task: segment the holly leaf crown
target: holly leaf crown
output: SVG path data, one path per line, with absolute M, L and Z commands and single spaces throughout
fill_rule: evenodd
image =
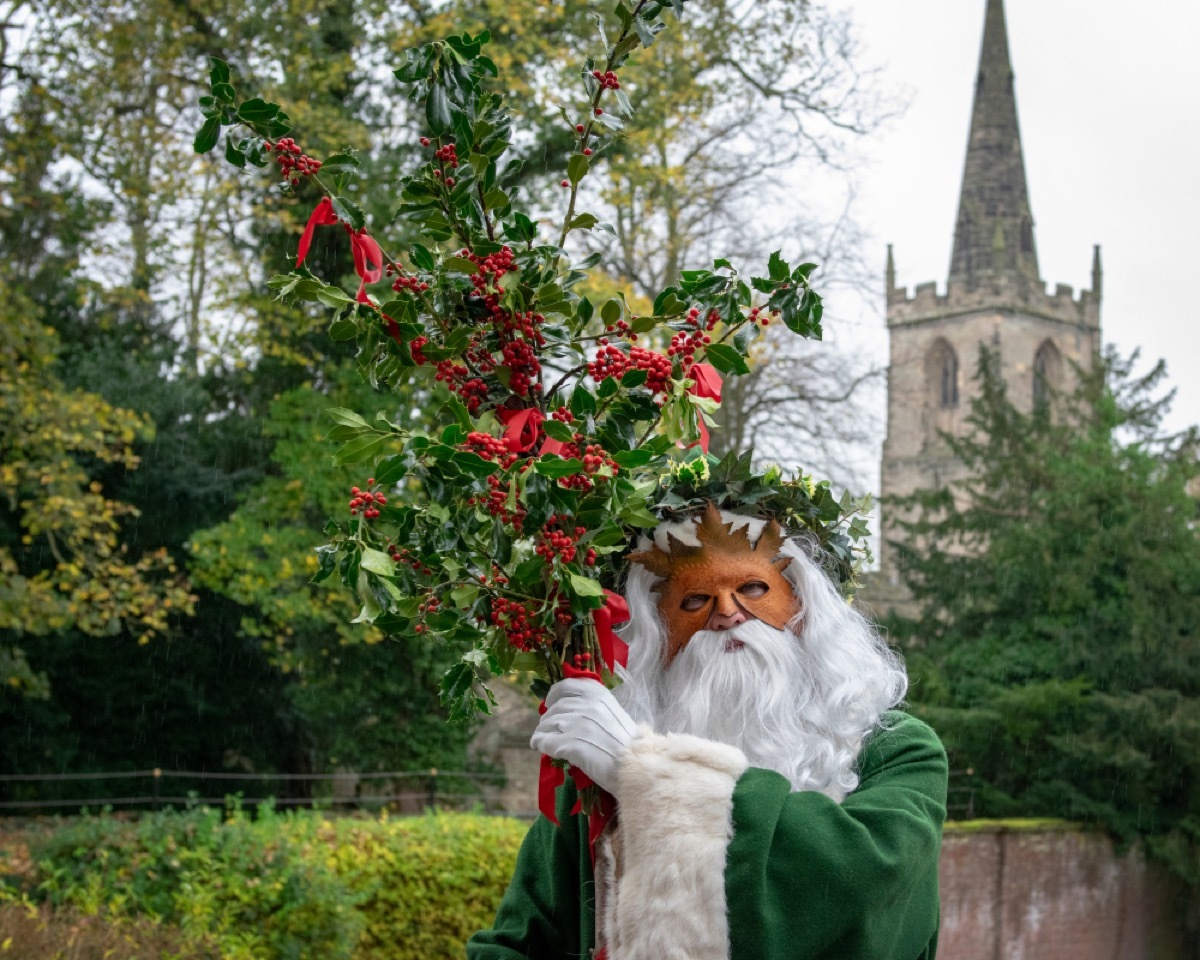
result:
M 848 491 L 837 497 L 827 480 L 817 480 L 797 469 L 789 477 L 781 467 L 772 465 L 761 472 L 754 471 L 750 452 L 740 456 L 734 451 L 722 458 L 703 453 L 676 465 L 663 477 L 649 507 L 662 523 L 703 517 L 710 508 L 761 517 L 777 524 L 788 538 L 797 540 L 849 597 L 853 595 L 861 571 L 871 562 L 868 517 L 873 501 L 870 495 L 855 499 Z

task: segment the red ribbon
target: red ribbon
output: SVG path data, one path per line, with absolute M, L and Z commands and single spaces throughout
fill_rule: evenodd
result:
M 722 381 L 718 372 L 712 365 L 705 363 L 701 363 L 692 365 L 687 376 L 695 382 L 689 390 L 691 394 L 701 398 L 712 399 L 719 403 L 721 401 Z M 700 437 L 699 443 L 703 452 L 707 453 L 709 449 L 710 436 L 706 425 L 701 414 L 697 411 L 698 422 Z
M 509 450 L 515 453 L 522 453 L 531 449 L 536 444 L 542 422 L 544 418 L 540 411 L 535 408 L 516 410 L 509 408 L 497 408 L 496 413 L 501 422 L 507 426 L 502 438 L 507 442 Z
M 627 604 L 623 597 L 606 589 L 605 605 L 593 613 L 601 655 L 608 670 L 613 671 L 617 665 L 626 666 L 629 647 L 613 633 L 612 627 L 628 621 L 630 617 Z M 554 765 L 548 756 L 542 755 L 539 776 L 539 810 L 553 823 L 558 824 L 555 809 L 555 797 L 557 790 L 565 781 L 564 769 Z M 601 790 L 598 807 L 589 815 L 589 846 L 594 848 L 595 840 L 616 813 L 615 797 Z M 564 663 L 564 676 L 571 678 L 586 678 L 602 683 L 601 676 L 596 671 L 579 669 Z M 593 785 L 593 781 L 579 769 L 571 768 L 570 774 L 578 789 Z M 539 708 L 539 713 L 546 713 L 544 701 Z M 577 801 L 573 814 L 581 810 Z
M 346 224 L 342 225 L 350 237 L 355 270 L 360 279 L 360 286 L 356 296 L 356 301 L 370 305 L 365 289 L 367 284 L 376 282 L 381 279 L 383 270 L 383 255 L 378 243 L 363 230 L 356 231 Z M 323 197 L 314 209 L 307 223 L 299 244 L 296 266 L 302 265 L 310 249 L 316 227 L 333 225 L 340 223 L 329 197 Z

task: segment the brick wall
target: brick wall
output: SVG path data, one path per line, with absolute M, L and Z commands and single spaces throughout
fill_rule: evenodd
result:
M 1002 823 L 947 826 L 940 865 L 942 924 L 937 960 L 1199 960 L 1200 948 L 1195 932 L 1187 933 L 1188 921 L 1197 921 L 1197 903 L 1189 903 L 1179 887 L 1155 865 L 1149 863 L 1135 850 L 1119 856 L 1107 837 L 1052 825 L 1034 829 L 1014 829 Z

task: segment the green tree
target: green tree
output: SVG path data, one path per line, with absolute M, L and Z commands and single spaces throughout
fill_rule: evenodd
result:
M 353 622 L 358 612 L 351 594 L 330 581 L 311 583 L 319 565 L 315 548 L 328 518 L 345 514 L 352 484 L 365 485 L 366 478 L 331 462 L 335 446 L 323 441 L 332 424 L 326 412 L 333 405 L 351 406 L 370 415 L 380 411 L 412 422 L 420 418 L 402 395 L 376 393 L 349 364 L 328 370 L 321 391 L 310 385 L 286 392 L 277 399 L 265 427 L 274 441 L 270 475 L 247 492 L 229 519 L 192 537 L 192 573 L 198 583 L 241 605 L 240 632 L 265 647 L 288 679 L 286 694 L 304 731 L 305 745 L 315 770 L 339 766 L 360 770 L 444 768 L 463 769 L 470 727 L 447 724 L 436 697 L 437 680 L 455 658 L 455 651 L 408 639 L 387 637 L 374 626 Z
M 1197 430 L 1165 434 L 1162 421 L 1170 398 L 1157 396 L 1166 371 L 1161 363 L 1145 376 L 1133 376 L 1133 363 L 1110 352 L 1082 377 L 1079 391 L 1027 414 L 1009 401 L 994 355 L 984 352 L 979 367 L 980 397 L 972 403 L 970 436 L 946 439 L 971 476 L 955 488 L 918 494 L 907 506 L 915 509 L 907 545 L 897 543 L 907 583 L 924 609 L 919 619 L 892 624 L 911 652 L 914 702 L 945 738 L 955 767 L 975 769 L 977 810 L 985 815 L 1050 815 L 1101 824 L 1123 839 L 1143 838 L 1150 852 L 1193 883 L 1200 883 L 1200 552 L 1197 541 L 1197 501 L 1187 490 L 1197 473 Z

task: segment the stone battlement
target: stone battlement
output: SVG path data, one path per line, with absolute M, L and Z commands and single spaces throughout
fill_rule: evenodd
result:
M 970 284 L 963 281 L 950 281 L 945 293 L 938 294 L 936 282 L 918 284 L 910 295 L 906 288 L 893 286 L 887 295 L 887 324 L 893 327 L 946 318 L 958 314 L 992 310 L 1009 310 L 1054 321 L 1098 330 L 1100 325 L 1100 296 L 1094 291 L 1083 289 L 1076 298 L 1071 285 L 1057 284 L 1052 294 L 1045 286 L 1032 284 L 1010 275 L 999 275 L 980 279 Z

